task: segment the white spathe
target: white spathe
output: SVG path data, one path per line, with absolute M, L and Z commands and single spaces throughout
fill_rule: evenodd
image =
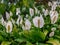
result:
M 16 22 L 17 25 L 22 24 L 22 19 L 20 15 L 18 15 L 18 18 Z
M 33 23 L 35 27 L 37 27 L 42 28 L 44 25 L 44 20 L 41 14 L 39 18 L 37 15 L 34 19 L 33 17 Z
M 16 8 L 16 15 L 18 15 L 22 12 L 20 12 L 20 8 Z
M 13 14 L 10 10 L 10 16 L 14 15 Z
M 51 31 L 55 31 L 56 29 L 56 27 L 52 27 L 51 30 Z
M 6 25 L 6 31 L 7 33 L 11 33 L 12 31 L 12 26 L 13 28 L 12 23 L 11 21 L 8 21 Z
M 52 24 L 56 23 L 58 19 L 58 12 L 56 11 L 50 11 L 50 15 L 51 23 Z
M 2 16 L 1 20 L 1 24 L 4 26 L 6 26 L 6 20 L 5 22 Z
M 52 6 L 52 3 L 50 2 L 48 2 L 48 6 Z
M 44 12 L 44 16 L 47 16 L 49 12 L 47 8 Z
M 4 0 L 1 0 L 1 3 L 4 3 Z
M 34 7 L 36 15 L 37 13 L 38 15 L 38 9 L 35 7 Z
M 51 10 L 55 10 L 57 6 L 57 2 L 55 1 L 54 0 L 52 6 Z
M 6 12 L 6 19 L 8 20 L 10 17 L 10 13 Z
M 30 30 L 31 26 L 31 22 L 27 19 L 26 18 L 25 23 L 26 24 L 22 25 L 22 29 L 25 30 Z
M 54 31 L 50 33 L 49 36 L 49 37 L 53 37 L 54 35 Z
M 30 8 L 29 7 L 29 12 L 32 17 L 34 14 L 34 9 Z
M 7 11 L 6 14 L 6 19 L 9 20 L 10 16 L 14 15 L 13 14 L 10 10 L 9 14 Z

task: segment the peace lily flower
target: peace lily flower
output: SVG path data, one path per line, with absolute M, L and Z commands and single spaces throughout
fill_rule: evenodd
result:
M 41 14 L 39 18 L 37 15 L 34 19 L 33 17 L 33 23 L 35 27 L 37 27 L 42 28 L 44 25 L 44 20 Z
M 58 16 L 58 12 L 56 11 L 50 11 L 50 12 L 51 24 L 53 24 L 57 22 Z
M 1 3 L 4 3 L 4 0 L 1 0 Z
M 38 13 L 38 9 L 35 7 L 34 6 L 35 10 L 36 15 Z
M 53 3 L 53 5 L 57 5 L 57 1 L 52 1 Z
M 48 6 L 52 6 L 52 3 L 50 2 L 48 2 Z
M 2 16 L 1 21 L 2 25 L 5 26 L 6 26 L 6 20 L 5 22 Z
M 44 7 L 42 10 L 43 14 L 45 11 Z
M 54 35 L 54 31 L 50 33 L 49 36 L 49 37 L 53 37 Z
M 26 14 L 26 18 L 28 18 L 28 14 Z
M 16 24 L 19 24 L 17 25 L 22 24 L 22 19 L 20 15 L 18 15 L 18 18 Z
M 55 31 L 56 29 L 57 28 L 53 27 L 52 26 L 51 31 Z
M 10 10 L 10 16 L 14 15 L 13 14 Z
M 47 16 L 49 12 L 48 13 L 48 9 L 47 8 L 44 12 L 44 16 Z
M 20 12 L 20 8 L 16 8 L 16 15 L 18 15 L 22 12 Z
M 25 30 L 30 30 L 31 26 L 31 22 L 27 19 L 26 18 L 25 23 L 26 24 L 22 25 L 22 29 Z
M 14 14 L 10 11 L 9 14 L 7 11 L 6 14 L 6 19 L 8 20 L 10 17 L 11 16 Z
M 53 1 L 53 4 L 51 10 L 55 10 L 57 6 L 57 2 L 55 1 Z
M 29 12 L 32 17 L 34 14 L 34 9 L 30 8 L 29 7 Z
M 10 14 L 7 12 L 6 11 L 6 15 L 7 21 L 10 17 Z
M 6 25 L 6 32 L 8 33 L 12 32 L 12 22 L 10 21 L 8 21 Z

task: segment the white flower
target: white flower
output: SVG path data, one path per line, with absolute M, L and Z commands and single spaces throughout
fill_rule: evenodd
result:
M 53 4 L 51 10 L 55 10 L 57 6 L 57 2 L 55 1 L 53 1 Z
M 19 24 L 17 25 L 22 24 L 22 19 L 20 15 L 18 15 L 18 18 L 16 24 Z
M 26 18 L 25 23 L 22 27 L 23 30 L 30 30 L 31 26 L 31 22 L 27 19 Z
M 53 37 L 54 36 L 54 32 L 51 32 L 49 35 L 49 37 Z
M 13 4 L 16 5 L 16 3 Z
M 1 0 L 1 3 L 4 3 L 4 0 Z
M 57 1 L 52 1 L 54 5 L 57 5 Z
M 7 12 L 6 11 L 6 15 L 7 21 L 10 17 L 10 14 Z
M 34 6 L 35 10 L 36 15 L 38 13 L 38 9 L 35 7 Z
M 16 8 L 16 15 L 18 15 L 22 12 L 20 12 L 20 8 Z
M 48 9 L 47 8 L 44 12 L 44 16 L 47 16 L 49 12 L 48 13 Z
M 31 8 L 29 8 L 29 12 L 32 17 L 34 14 L 34 10 Z
M 5 22 L 2 16 L 1 20 L 1 24 L 4 26 L 6 26 L 6 20 Z
M 14 15 L 13 14 L 10 10 L 10 16 Z
M 6 25 L 6 32 L 8 33 L 12 32 L 12 22 L 10 21 L 8 21 Z
M 51 10 L 55 10 L 57 6 L 56 5 L 52 5 L 52 6 Z
M 28 18 L 28 14 L 26 14 L 26 18 Z
M 38 16 L 34 18 L 33 17 L 33 22 L 34 26 L 41 28 L 44 26 L 44 20 L 42 16 L 42 14 L 39 18 Z
M 56 23 L 58 18 L 58 12 L 56 11 L 50 11 L 50 15 L 51 23 L 52 24 Z
M 50 29 L 52 30 L 50 31 L 55 31 L 57 29 L 54 27 Z
M 43 14 L 45 11 L 44 7 L 42 10 Z
M 10 3 L 9 1 L 8 5 L 12 4 Z
M 48 2 L 48 6 L 52 6 L 52 3 L 50 2 Z

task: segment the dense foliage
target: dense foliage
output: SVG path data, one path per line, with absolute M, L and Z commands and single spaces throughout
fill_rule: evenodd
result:
M 56 1 L 48 2 L 47 3 L 45 2 L 46 3 L 42 2 L 35 2 L 35 0 L 0 0 L 0 45 L 60 45 L 60 6 L 59 4 L 58 6 Z

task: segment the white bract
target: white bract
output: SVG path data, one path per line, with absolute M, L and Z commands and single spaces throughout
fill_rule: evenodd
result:
M 6 26 L 6 20 L 5 22 L 2 16 L 1 20 L 1 24 L 4 26 Z
M 10 13 L 6 12 L 6 19 L 8 20 L 10 17 Z
M 18 18 L 16 24 L 19 24 L 17 25 L 22 24 L 22 19 L 20 15 L 18 15 Z
M 28 18 L 28 14 L 26 14 L 26 18 Z
M 33 23 L 35 27 L 37 27 L 42 28 L 44 25 L 44 20 L 41 14 L 39 18 L 37 15 L 34 19 L 33 17 Z
M 4 0 L 1 0 L 1 3 L 4 3 Z
M 10 16 L 14 15 L 13 14 L 10 10 Z
M 52 6 L 52 3 L 50 2 L 48 2 L 48 6 Z
M 20 8 L 16 8 L 16 15 L 18 15 L 22 12 L 20 12 Z
M 47 9 L 44 11 L 44 15 L 47 16 L 49 12 L 48 13 L 48 9 Z
M 13 28 L 12 23 L 11 21 L 8 21 L 6 25 L 6 31 L 7 33 L 11 33 L 12 31 L 12 26 Z
M 22 25 L 22 29 L 25 30 L 30 30 L 31 26 L 31 22 L 27 19 L 26 18 L 25 23 L 26 24 Z
M 53 1 L 53 4 L 51 10 L 55 10 L 57 6 L 57 2 L 55 1 Z
M 38 9 L 35 7 L 34 6 L 35 10 L 36 15 L 38 13 Z
M 55 31 L 56 29 L 57 28 L 53 27 L 52 26 L 51 31 Z
M 49 36 L 49 37 L 53 37 L 54 35 L 54 31 L 50 33 Z
M 34 9 L 30 8 L 29 7 L 29 12 L 32 17 L 34 14 Z
M 45 11 L 44 7 L 42 10 L 43 14 Z
M 52 24 L 56 23 L 58 18 L 58 12 L 56 11 L 50 11 L 50 15 L 51 23 Z

